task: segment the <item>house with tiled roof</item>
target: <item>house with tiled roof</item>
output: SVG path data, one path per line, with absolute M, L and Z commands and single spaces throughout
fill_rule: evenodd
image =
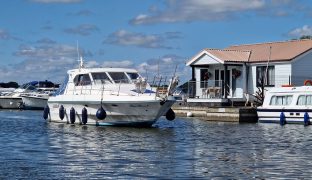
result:
M 203 49 L 185 64 L 192 68 L 192 78 L 189 84 L 189 101 L 201 101 L 225 103 L 236 101 L 245 101 L 245 94 L 255 94 L 261 84 L 262 78 L 266 89 L 288 85 L 297 86 L 302 86 L 305 79 L 312 79 L 312 40 L 290 40 L 292 41 L 275 42 L 241 45 L 236 45 L 223 49 Z

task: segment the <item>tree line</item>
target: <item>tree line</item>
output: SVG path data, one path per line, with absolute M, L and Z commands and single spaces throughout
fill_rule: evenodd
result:
M 5 88 L 18 88 L 19 87 L 18 83 L 14 82 L 10 82 L 6 83 L 1 82 L 0 85 L 0 87 Z

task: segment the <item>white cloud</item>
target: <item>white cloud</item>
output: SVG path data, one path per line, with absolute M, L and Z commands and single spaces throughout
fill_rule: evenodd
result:
M 145 62 L 142 63 L 137 66 L 137 70 L 144 76 L 148 76 L 149 81 L 153 80 L 154 76 L 162 76 L 165 81 L 165 77 L 169 78 L 173 76 L 174 74 L 180 77 L 181 82 L 186 82 L 190 77 L 190 68 L 185 66 L 184 59 L 182 57 L 174 55 L 164 55 L 164 56 L 158 59 L 150 59 Z
M 95 14 L 91 11 L 86 9 L 82 10 L 81 10 L 77 12 L 73 13 L 69 13 L 68 15 L 79 16 L 89 16 L 93 14 Z
M 311 5 L 308 3 L 295 0 L 164 0 L 165 4 L 164 8 L 159 8 L 154 5 L 149 9 L 147 13 L 141 13 L 132 19 L 130 20 L 130 24 L 137 25 L 145 24 L 166 23 L 186 22 L 201 21 L 215 21 L 228 19 L 232 19 L 241 17 L 245 15 L 257 15 L 273 17 L 290 16 L 293 14 L 299 14 L 297 13 L 308 15 L 311 13 Z
M 11 39 L 11 35 L 9 34 L 10 33 L 2 29 L 0 29 L 0 40 L 3 39 L 1 40 L 6 40 Z
M 99 29 L 96 25 L 88 24 L 82 24 L 76 27 L 70 28 L 65 29 L 64 32 L 71 34 L 76 34 L 84 36 L 87 36 L 94 32 L 98 32 L 99 30 Z
M 312 27 L 308 25 L 304 25 L 303 27 L 296 28 L 289 32 L 288 35 L 292 37 L 299 38 L 302 36 L 312 36 Z
M 0 81 L 12 80 L 18 82 L 19 84 L 27 82 L 33 80 L 49 80 L 60 83 L 62 82 L 68 69 L 70 69 L 78 67 L 77 56 L 77 51 L 75 46 L 68 45 L 64 44 L 59 44 L 54 41 L 50 39 L 42 39 L 37 41 L 37 44 L 33 45 L 20 45 L 19 49 L 13 54 L 18 57 L 23 59 L 21 62 L 0 68 Z M 83 53 L 81 54 L 88 54 L 81 50 Z
M 0 29 L 0 40 L 16 40 L 20 41 L 21 39 L 17 37 L 11 35 L 11 33 L 6 30 L 2 29 Z
M 179 34 L 181 33 L 177 32 L 170 32 L 162 34 L 158 34 L 148 35 L 141 33 L 127 32 L 129 31 L 123 30 L 119 30 L 109 35 L 103 42 L 104 43 L 117 45 L 126 46 L 134 46 L 148 48 L 162 48 L 169 49 L 173 48 L 164 44 L 170 39 L 175 39 L 180 38 Z
M 34 59 L 46 59 L 48 58 L 57 59 L 61 57 L 76 57 L 77 55 L 76 47 L 68 45 L 62 44 L 53 44 L 49 45 L 42 45 L 38 46 L 24 45 L 20 45 L 19 49 L 13 54 L 17 56 L 24 57 Z
M 103 62 L 102 67 L 110 67 L 115 68 L 113 67 L 128 68 L 133 68 L 134 64 L 132 61 L 128 60 L 123 60 L 125 61 L 104 61 L 104 64 Z
M 178 22 L 188 22 L 196 20 L 217 20 L 227 18 L 232 16 L 236 13 L 244 12 L 254 10 L 259 10 L 265 6 L 265 0 L 211 0 L 207 1 L 199 0 L 167 0 L 166 2 L 167 8 L 163 10 L 156 10 L 150 11 L 151 15 L 145 14 L 141 14 L 136 17 L 129 22 L 132 24 L 138 25 L 141 24 L 146 24 L 163 22 L 167 23 Z
M 97 61 L 91 60 L 86 60 L 88 61 L 84 61 L 85 68 L 86 67 L 88 68 L 99 67 L 99 63 Z

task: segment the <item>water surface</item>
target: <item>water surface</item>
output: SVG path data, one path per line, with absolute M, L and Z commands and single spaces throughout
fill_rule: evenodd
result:
M 48 123 L 43 120 L 41 111 L 0 111 L 0 162 L 0 179 L 17 179 L 21 178 L 34 179 L 74 179 L 78 178 L 87 179 L 181 179 L 270 179 L 275 178 L 302 179 L 311 177 L 312 159 L 311 147 L 312 141 L 311 133 L 312 126 L 305 127 L 301 125 L 287 125 L 282 127 L 277 124 L 245 124 L 208 122 L 192 118 L 179 118 L 171 122 L 161 118 L 153 128 L 131 128 L 86 126 L 52 123 Z

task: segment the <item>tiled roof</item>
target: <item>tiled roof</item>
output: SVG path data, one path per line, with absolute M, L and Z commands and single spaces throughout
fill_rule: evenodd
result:
M 251 51 L 235 50 L 228 50 L 210 49 L 204 49 L 208 52 L 214 56 L 218 58 L 223 61 L 238 62 L 247 62 L 249 58 L 250 52 Z
M 259 62 L 268 61 L 269 58 L 271 62 L 272 61 L 284 61 L 291 60 L 304 53 L 312 49 L 312 40 L 290 40 L 292 41 L 277 42 L 263 43 L 255 44 L 243 45 L 231 46 L 225 49 L 228 50 L 238 50 L 251 51 L 249 62 Z M 271 49 L 271 57 L 270 54 L 270 47 Z
M 187 65 L 191 65 L 193 63 L 204 53 L 208 53 L 214 56 L 220 60 L 224 62 L 247 62 L 251 63 L 272 61 L 288 61 L 292 60 L 297 57 L 312 49 L 312 40 L 290 40 L 292 41 L 274 42 L 264 43 L 243 45 L 239 45 L 231 46 L 225 49 L 204 49 L 199 53 L 192 58 L 187 62 Z

